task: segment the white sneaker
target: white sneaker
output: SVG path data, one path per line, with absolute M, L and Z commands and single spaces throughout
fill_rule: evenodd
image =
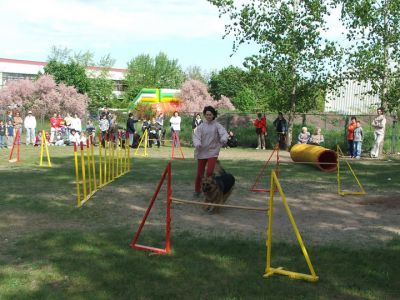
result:
M 256 150 L 259 150 L 261 148 L 257 147 Z
M 356 159 L 360 159 L 360 156 L 356 156 Z

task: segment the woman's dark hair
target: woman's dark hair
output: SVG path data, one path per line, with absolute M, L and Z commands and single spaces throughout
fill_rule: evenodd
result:
M 351 120 L 357 120 L 357 119 L 354 115 L 353 117 L 352 115 Z
M 128 117 L 132 117 L 133 115 L 133 113 L 129 113 Z
M 383 107 L 380 107 L 376 110 L 378 111 L 379 109 L 382 113 L 382 115 L 385 111 Z
M 261 118 L 262 116 L 261 112 L 260 114 L 259 112 L 257 115 L 258 118 Z
M 211 112 L 212 113 L 214 117 L 213 116 L 213 120 L 217 117 L 218 113 L 216 109 L 215 111 L 215 108 L 211 106 L 207 106 L 205 107 L 204 107 L 203 111 L 203 115 L 205 115 L 207 111 Z

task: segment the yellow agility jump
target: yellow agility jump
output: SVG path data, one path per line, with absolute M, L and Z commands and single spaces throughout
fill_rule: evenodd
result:
M 77 200 L 77 207 L 80 207 L 88 201 L 99 189 L 130 171 L 131 167 L 130 152 L 130 147 L 123 147 L 121 138 L 116 146 L 113 141 L 105 141 L 104 147 L 100 142 L 98 160 L 94 154 L 94 148 L 91 137 L 84 146 L 81 141 L 80 145 L 74 144 L 74 155 L 75 173 Z M 80 155 L 78 155 L 78 147 L 80 150 Z

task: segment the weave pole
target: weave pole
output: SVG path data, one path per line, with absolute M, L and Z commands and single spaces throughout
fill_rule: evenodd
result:
M 125 161 L 128 162 L 128 156 L 129 152 L 126 148 L 123 152 L 121 149 L 114 150 L 114 145 L 111 141 L 107 141 L 107 144 L 104 144 L 104 156 L 102 143 L 99 143 L 99 157 L 97 161 L 94 152 L 93 136 L 91 136 L 87 141 L 86 145 L 74 143 L 74 157 L 75 173 L 77 197 L 77 207 L 80 207 L 88 201 L 98 190 L 122 175 L 126 174 L 129 170 L 127 165 L 124 167 L 121 162 Z M 80 160 L 78 157 L 78 148 L 80 145 Z M 97 178 L 97 172 L 97 168 L 99 176 Z M 95 167 L 97 163 L 99 167 Z

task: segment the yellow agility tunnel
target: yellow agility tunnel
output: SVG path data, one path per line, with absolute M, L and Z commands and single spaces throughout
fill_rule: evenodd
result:
M 298 162 L 311 163 L 318 167 L 321 171 L 330 172 L 336 171 L 337 167 L 337 153 L 334 151 L 317 145 L 307 144 L 297 144 L 291 147 L 290 154 L 291 157 L 294 162 Z

